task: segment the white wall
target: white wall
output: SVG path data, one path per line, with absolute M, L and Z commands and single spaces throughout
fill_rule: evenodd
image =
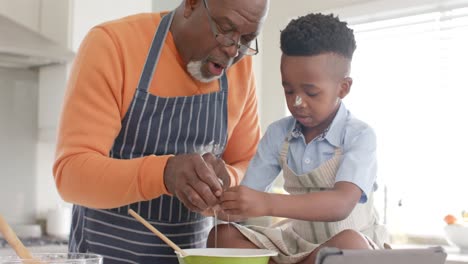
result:
M 72 30 L 73 34 L 72 39 L 72 47 L 75 51 L 78 49 L 79 45 L 89 29 L 96 25 L 104 22 L 133 14 L 152 11 L 152 4 L 151 0 L 97 0 L 73 0 L 73 21 Z
M 154 12 L 156 12 L 172 10 L 179 5 L 182 1 L 183 0 L 152 0 L 152 8 Z

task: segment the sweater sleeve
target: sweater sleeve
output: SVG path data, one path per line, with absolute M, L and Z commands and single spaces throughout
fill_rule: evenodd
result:
M 75 60 L 68 83 L 58 134 L 56 157 L 53 169 L 56 185 L 60 194 L 65 201 L 94 208 L 113 208 L 139 201 L 152 199 L 167 193 L 163 180 L 164 169 L 169 156 L 149 156 L 127 160 L 114 159 L 109 157 L 109 152 L 121 128 L 121 120 L 128 109 L 123 109 L 123 84 L 124 80 L 122 56 L 116 41 L 109 35 L 105 28 L 97 27 L 89 32 L 82 44 Z
M 255 79 L 253 74 L 249 69 L 248 85 L 247 89 L 248 93 L 245 98 L 246 101 L 242 110 L 241 116 L 236 126 L 234 127 L 225 152 L 223 158 L 228 166 L 227 168 L 231 177 L 231 186 L 239 185 L 244 176 L 250 161 L 253 157 L 255 155 L 260 138 L 261 133 L 258 115 L 257 97 L 256 94 Z M 235 109 L 235 111 L 239 111 L 239 109 Z

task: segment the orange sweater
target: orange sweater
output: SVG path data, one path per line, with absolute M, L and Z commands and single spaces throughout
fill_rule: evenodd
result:
M 170 156 L 149 156 L 128 160 L 113 159 L 109 157 L 109 152 L 121 128 L 121 123 L 134 95 L 156 27 L 161 18 L 160 14 L 139 14 L 103 24 L 92 29 L 82 43 L 74 63 L 69 80 L 59 130 L 55 164 L 53 169 L 56 184 L 62 198 L 69 202 L 95 208 L 112 208 L 140 201 L 153 199 L 163 194 L 168 194 L 163 181 L 163 174 L 166 163 Z M 260 136 L 254 77 L 252 73 L 252 61 L 247 56 L 228 70 L 229 91 L 228 96 L 228 142 L 223 158 L 228 166 L 233 185 L 239 183 L 245 172 L 248 163 L 255 153 Z M 165 97 L 186 96 L 213 92 L 220 89 L 217 81 L 206 84 L 195 81 L 188 75 L 181 58 L 177 51 L 171 34 L 169 32 L 150 88 L 150 93 Z

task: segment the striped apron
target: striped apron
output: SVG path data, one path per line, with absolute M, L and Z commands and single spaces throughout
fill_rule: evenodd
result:
M 198 152 L 203 146 L 215 146 L 219 154 L 223 153 L 227 139 L 227 105 L 228 85 L 225 73 L 220 79 L 220 91 L 208 94 L 168 98 L 155 96 L 149 93 L 149 87 L 163 45 L 173 17 L 173 12 L 163 18 L 154 37 L 137 89 L 130 106 L 122 122 L 122 128 L 110 152 L 110 157 L 117 159 L 129 159 L 151 155 L 177 154 Z M 97 210 L 76 205 L 73 209 L 72 227 L 69 246 L 70 252 L 90 252 L 103 255 L 105 264 L 113 263 L 164 264 L 178 263 L 172 249 L 142 225 L 127 214 L 130 208 L 134 210 L 172 240 L 176 244 L 182 248 L 196 248 L 205 247 L 208 234 L 213 225 L 213 218 L 203 216 L 188 209 L 175 197 L 163 195 L 156 199 L 107 210 Z
M 315 222 L 291 219 L 287 219 L 271 227 L 245 226 L 235 224 L 241 233 L 260 248 L 265 248 L 279 252 L 279 256 L 273 257 L 274 261 L 278 263 L 295 263 L 299 262 L 309 255 L 313 250 L 333 236 L 346 229 L 353 229 L 361 232 L 376 243 L 379 247 L 383 247 L 383 243 L 388 241 L 388 235 L 385 227 L 378 223 L 378 216 L 373 204 L 373 195 L 370 194 L 366 203 L 362 204 L 358 203 L 349 216 L 345 220 L 334 222 Z M 320 165 L 319 167 L 308 173 L 300 175 L 295 174 L 293 170 L 287 165 L 287 156 L 289 148 L 289 141 L 286 139 L 282 147 L 280 155 L 280 163 L 283 170 L 284 184 L 284 189 L 291 194 L 298 195 L 332 189 L 335 183 L 336 174 L 339 168 L 342 155 L 342 150 L 336 147 L 334 157 Z

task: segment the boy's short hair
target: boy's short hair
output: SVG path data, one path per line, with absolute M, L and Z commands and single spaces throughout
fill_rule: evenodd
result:
M 319 13 L 312 13 L 292 20 L 281 33 L 281 49 L 284 54 L 290 56 L 312 56 L 330 52 L 339 54 L 351 60 L 356 47 L 356 43 L 354 37 L 353 30 L 347 27 L 347 23 L 340 21 L 338 17 L 332 14 L 326 15 Z

